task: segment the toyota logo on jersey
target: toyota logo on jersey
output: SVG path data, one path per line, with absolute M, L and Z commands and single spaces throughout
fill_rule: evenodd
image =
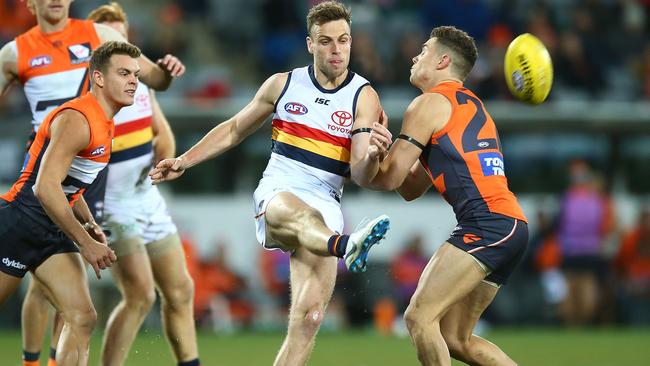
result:
M 336 111 L 331 115 L 331 119 L 334 123 L 335 124 L 342 127 L 348 127 L 352 125 L 352 114 L 346 111 Z
M 350 131 L 352 124 L 352 114 L 346 111 L 336 111 L 331 115 L 331 119 L 334 125 L 328 123 L 328 130 L 344 133 L 348 133 Z

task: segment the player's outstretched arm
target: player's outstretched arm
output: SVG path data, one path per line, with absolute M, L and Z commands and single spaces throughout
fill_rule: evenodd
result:
M 78 152 L 84 149 L 90 143 L 90 131 L 86 119 L 80 112 L 69 109 L 60 112 L 50 126 L 50 132 L 51 138 L 40 166 L 34 190 L 35 195 L 50 218 L 61 230 L 79 246 L 81 254 L 93 267 L 98 278 L 100 278 L 100 270 L 109 267 L 116 259 L 114 252 L 104 244 L 93 239 L 76 218 L 62 189 L 61 185 L 66 177 L 72 161 Z
M 139 78 L 146 85 L 155 90 L 163 91 L 169 88 L 174 77 L 178 77 L 184 74 L 186 68 L 178 58 L 170 54 L 166 55 L 155 63 L 143 54 L 137 59 L 141 70 Z M 108 26 L 96 23 L 95 28 L 99 36 L 101 42 L 113 41 L 128 42 L 119 32 Z
M 391 147 L 386 157 L 379 166 L 377 173 L 372 179 L 369 185 L 372 189 L 383 190 L 395 190 L 403 185 L 413 166 L 417 161 L 424 147 L 428 144 L 432 134 L 440 130 L 445 126 L 451 115 L 451 103 L 443 96 L 436 93 L 425 93 L 414 99 L 405 112 L 400 134 Z M 373 132 L 379 133 L 382 128 L 374 127 Z M 371 139 L 371 146 L 379 143 Z M 408 190 L 408 186 L 404 188 Z
M 164 159 L 174 158 L 176 152 L 176 144 L 174 135 L 168 121 L 163 112 L 158 102 L 154 91 L 150 89 L 150 99 L 152 107 L 152 127 L 153 133 L 154 165 Z
M 275 108 L 275 102 L 279 96 L 287 80 L 287 73 L 280 73 L 272 76 L 264 82 L 251 102 L 234 116 L 216 126 L 197 143 L 185 153 L 175 159 L 166 159 L 161 161 L 149 174 L 154 184 L 175 179 L 181 175 L 187 169 L 206 160 L 220 155 L 238 144 L 255 131 L 259 129 Z
M 363 187 L 369 188 L 368 184 L 375 175 L 384 152 L 390 144 L 390 136 L 384 147 L 383 152 L 380 144 L 375 145 L 370 144 L 371 132 L 367 131 L 353 134 L 352 138 L 350 164 L 351 178 L 355 183 Z M 360 93 L 358 98 L 354 124 L 351 131 L 362 131 L 372 129 L 374 123 L 378 121 L 383 121 L 387 128 L 387 119 L 381 107 L 378 95 L 374 89 L 368 85 L 363 88 Z
M 18 79 L 17 74 L 18 74 L 17 63 L 17 56 L 15 47 L 15 43 L 9 42 L 0 49 L 0 96 L 4 95 L 8 91 L 10 86 Z

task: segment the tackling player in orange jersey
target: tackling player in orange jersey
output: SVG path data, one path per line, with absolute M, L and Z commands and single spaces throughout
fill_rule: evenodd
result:
M 523 254 L 528 242 L 527 221 L 515 197 L 508 188 L 500 143 L 495 124 L 479 98 L 463 86 L 463 81 L 472 68 L 478 56 L 474 40 L 464 32 L 453 27 L 438 27 L 433 30 L 421 53 L 413 58 L 410 81 L 424 93 L 413 100 L 405 112 L 401 133 L 381 163 L 377 160 L 374 168 L 377 173 L 366 184 L 377 189 L 396 190 L 407 200 L 417 199 L 433 185 L 454 209 L 458 224 L 447 241 L 436 252 L 425 269 L 405 314 L 406 323 L 422 365 L 451 365 L 450 356 L 472 365 L 515 365 L 514 361 L 495 345 L 471 333 L 481 314 L 492 301 L 501 285 L 505 283 Z M 370 139 L 375 148 L 385 152 L 392 136 L 385 127 L 375 122 Z
M 0 268 L 0 304 L 17 288 L 26 272 L 30 271 L 63 317 L 64 326 L 58 348 L 57 363 L 63 365 L 87 365 L 89 340 L 96 320 L 96 314 L 90 296 L 82 257 L 92 266 L 99 279 L 101 270 L 110 267 L 117 257 L 108 247 L 102 229 L 94 220 L 82 195 L 108 163 L 114 131 L 113 116 L 124 106 L 133 104 L 140 70 L 137 59 L 140 55 L 139 49 L 127 43 L 111 41 L 95 50 L 90 61 L 90 71 L 93 88 L 91 92 L 64 104 L 46 117 L 31 146 L 20 177 L 8 192 L 0 196 L 0 255 L 3 259 Z

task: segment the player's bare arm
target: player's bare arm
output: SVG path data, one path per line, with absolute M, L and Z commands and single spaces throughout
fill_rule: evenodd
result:
M 139 79 L 146 85 L 155 90 L 163 91 L 169 88 L 174 77 L 182 76 L 185 71 L 185 67 L 179 59 L 174 56 L 169 54 L 160 59 L 155 63 L 142 54 L 138 59 L 139 66 L 141 67 L 141 72 Z M 102 43 L 109 41 L 115 41 L 128 42 L 117 30 L 105 25 L 96 23 L 95 28 Z
M 407 138 L 397 138 L 391 147 L 386 158 L 382 161 L 376 174 L 369 185 L 372 189 L 385 190 L 394 190 L 403 185 L 413 166 L 417 161 L 422 152 L 422 147 L 427 145 L 432 135 L 442 129 L 446 124 L 451 116 L 451 104 L 443 95 L 435 93 L 425 93 L 414 99 L 405 112 L 400 136 Z M 380 134 L 384 126 L 376 124 L 373 132 Z M 403 190 L 409 190 L 409 187 L 404 187 Z M 409 137 L 413 141 L 407 141 Z
M 152 127 L 153 133 L 154 165 L 160 161 L 166 159 L 173 158 L 176 153 L 176 144 L 174 135 L 168 121 L 161 108 L 158 102 L 154 91 L 150 89 L 150 100 L 152 108 Z
M 82 194 L 78 199 L 75 204 L 72 208 L 74 215 L 91 237 L 101 243 L 108 245 L 107 239 L 105 235 L 101 226 L 95 221 L 89 208 Z
M 401 186 L 396 189 L 396 190 L 403 199 L 407 201 L 412 201 L 422 196 L 432 185 L 431 179 L 419 160 L 417 160 L 410 169 L 408 174 Z
M 251 102 L 234 116 L 216 126 L 195 145 L 176 159 L 166 159 L 158 163 L 156 167 L 149 174 L 154 184 L 178 178 L 187 169 L 201 162 L 217 156 L 237 145 L 256 130 L 260 128 L 274 109 L 274 105 L 287 81 L 288 73 L 278 73 L 267 79 L 260 88 Z
M 60 185 L 66 177 L 72 161 L 78 152 L 84 149 L 90 143 L 90 130 L 84 116 L 80 112 L 72 110 L 63 110 L 53 121 L 50 128 L 51 139 L 40 166 L 34 190 L 35 195 L 50 218 L 58 227 L 79 246 L 81 254 L 93 267 L 98 278 L 100 277 L 100 270 L 109 267 L 116 259 L 113 251 L 104 244 L 94 240 L 77 219 Z
M 364 131 L 369 128 L 368 132 L 355 133 L 352 137 L 350 165 L 351 177 L 354 182 L 363 187 L 367 186 L 377 169 L 379 162 L 379 155 L 377 149 L 378 145 L 370 144 L 371 131 L 374 123 L 380 119 L 383 113 L 378 96 L 375 90 L 369 86 L 365 86 L 360 92 L 355 113 L 356 115 L 352 130 Z M 391 143 L 388 141 L 385 146 L 386 147 Z
M 8 91 L 10 87 L 18 78 L 17 56 L 16 49 L 12 44 L 12 42 L 9 42 L 0 49 L 0 96 L 4 95 Z

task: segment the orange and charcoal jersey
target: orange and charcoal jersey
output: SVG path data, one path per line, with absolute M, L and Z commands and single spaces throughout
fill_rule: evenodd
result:
M 475 221 L 498 214 L 527 222 L 514 194 L 509 190 L 505 173 L 503 156 L 495 123 L 485 109 L 481 100 L 459 82 L 444 82 L 426 92 L 431 93 L 438 93 L 446 97 L 452 105 L 451 117 L 442 130 L 432 135 L 430 141 L 421 155 L 420 160 L 438 191 L 453 208 L 458 222 Z
M 70 205 L 73 206 L 80 196 L 95 180 L 99 172 L 107 166 L 110 156 L 112 140 L 114 133 L 114 125 L 112 120 L 108 118 L 95 97 L 92 93 L 88 93 L 82 97 L 77 98 L 62 105 L 47 116 L 39 129 L 26 157 L 20 177 L 7 193 L 3 194 L 0 198 L 6 201 L 43 225 L 53 227 L 54 225 L 47 215 L 33 192 L 42 159 L 50 142 L 50 125 L 57 115 L 65 109 L 73 109 L 83 114 L 88 124 L 90 131 L 90 140 L 87 146 L 74 157 L 68 170 L 67 175 L 61 183 L 61 187 Z
M 33 127 L 35 132 L 47 115 L 55 108 L 72 99 L 86 94 L 90 88 L 88 69 L 91 54 L 101 43 L 93 22 L 87 20 L 69 19 L 65 27 L 60 31 L 45 34 L 37 25 L 14 39 L 17 56 L 18 76 L 30 105 Z

